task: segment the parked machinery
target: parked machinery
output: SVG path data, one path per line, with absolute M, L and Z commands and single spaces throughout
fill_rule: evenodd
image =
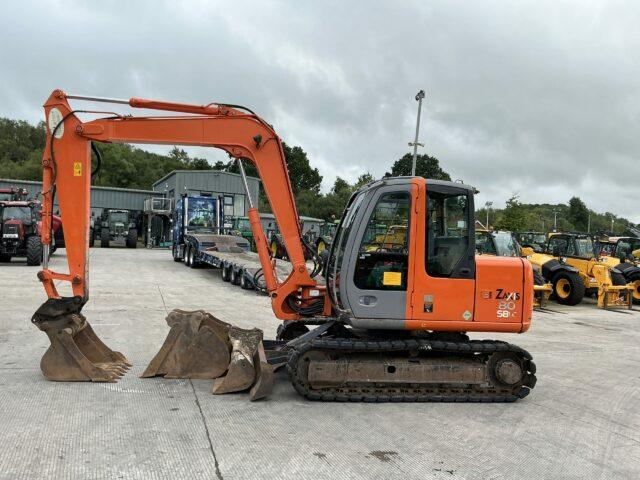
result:
M 555 233 L 550 235 L 544 253 L 536 253 L 532 249 L 526 253 L 528 259 L 535 265 L 539 266 L 544 277 L 553 284 L 555 297 L 560 304 L 575 305 L 581 302 L 585 294 L 597 296 L 599 308 L 631 308 L 632 287 L 628 285 L 621 271 L 611 267 L 607 262 L 597 256 L 591 235 L 576 233 Z
M 541 232 L 528 231 L 524 232 L 515 232 L 514 236 L 516 240 L 521 247 L 528 247 L 532 248 L 535 252 L 540 253 L 544 252 L 546 247 L 547 239 L 547 235 Z
M 186 266 L 196 268 L 203 263 L 202 254 L 207 251 L 227 252 L 232 251 L 243 252 L 249 250 L 249 243 L 244 237 L 223 234 L 225 221 L 222 206 L 222 197 L 189 196 L 184 193 L 176 204 L 173 217 L 172 254 L 175 262 L 183 261 Z
M 0 201 L 0 262 L 5 263 L 10 262 L 13 257 L 26 257 L 27 266 L 37 266 L 41 264 L 43 253 L 40 236 L 41 222 L 39 217 L 41 205 L 38 201 L 33 200 L 27 201 L 18 199 L 26 197 L 26 190 L 16 189 L 0 190 L 0 193 L 11 192 L 11 198 L 15 200 Z M 64 247 L 64 238 L 62 234 L 62 223 L 59 216 L 53 216 L 52 221 L 53 235 L 52 239 L 51 254 L 61 242 Z
M 506 257 L 523 257 L 522 248 L 515 238 L 514 233 L 507 231 L 491 231 L 483 229 L 481 230 L 476 230 L 476 250 L 479 255 L 488 255 Z M 533 266 L 534 282 L 534 308 L 544 308 L 547 304 L 553 289 L 551 284 L 544 279 L 539 266 Z
M 241 216 L 239 217 L 234 217 L 233 219 L 232 226 L 230 232 L 231 235 L 239 236 L 246 239 L 250 245 L 250 250 L 256 252 L 255 244 L 249 218 L 245 216 Z
M 39 275 L 49 298 L 35 313 L 31 321 L 48 334 L 52 344 L 40 363 L 46 377 L 54 380 L 115 381 L 129 365 L 125 357 L 102 344 L 80 311 L 88 299 L 87 266 L 87 238 L 89 227 L 90 142 L 120 142 L 210 146 L 223 149 L 236 159 L 247 190 L 243 160 L 255 164 L 282 235 L 293 270 L 284 280 L 277 276 L 257 209 L 250 202 L 249 216 L 273 311 L 284 323 L 279 336 L 292 338 L 293 325 L 316 328 L 286 344 L 287 371 L 294 388 L 308 399 L 331 401 L 435 401 L 510 402 L 527 396 L 536 383 L 535 367 L 529 352 L 503 341 L 469 339 L 465 332 L 525 333 L 532 319 L 533 279 L 531 264 L 520 258 L 475 257 L 474 212 L 474 189 L 468 185 L 414 177 L 389 178 L 362 186 L 349 200 L 325 266 L 326 284 L 318 281 L 307 268 L 302 233 L 281 142 L 271 125 L 244 107 L 212 103 L 202 106 L 136 99 L 115 101 L 135 107 L 190 113 L 186 116 L 146 117 L 110 116 L 83 123 L 74 115 L 67 98 L 88 99 L 55 90 L 44 104 L 48 127 L 43 159 L 45 192 L 58 191 L 63 220 L 72 219 L 66 226 L 69 274 L 53 272 L 48 267 L 49 226 L 53 194 L 44 193 L 44 267 Z M 150 367 L 153 375 L 170 363 L 174 377 L 203 378 L 228 374 L 214 383 L 214 392 L 218 387 L 249 388 L 244 380 L 266 364 L 253 347 L 261 341 L 261 332 L 238 330 L 211 317 L 179 314 L 167 320 L 172 328 Z M 408 225 L 403 249 L 369 251 L 371 235 L 379 225 Z M 74 297 L 62 298 L 56 290 L 55 280 L 70 281 Z M 222 367 L 203 373 L 202 365 Z
M 135 221 L 131 212 L 127 210 L 105 209 L 100 217 L 95 221 L 94 234 L 99 235 L 101 248 L 109 248 L 112 242 L 126 245 L 127 248 L 136 248 L 137 244 L 138 234 Z
M 338 220 L 331 221 L 325 222 L 320 225 L 320 230 L 318 235 L 314 242 L 317 250 L 318 254 L 320 254 L 324 251 L 330 249 L 334 239 L 336 230 L 339 224 Z
M 634 237 L 610 237 L 606 243 L 601 245 L 600 253 L 599 257 L 601 261 L 622 274 L 626 283 L 633 288 L 632 293 L 633 303 L 640 304 L 640 238 Z M 606 246 L 611 247 L 606 250 Z

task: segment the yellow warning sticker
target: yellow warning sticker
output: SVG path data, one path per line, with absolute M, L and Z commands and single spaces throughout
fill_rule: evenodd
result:
M 82 176 L 82 163 L 80 162 L 74 162 L 73 173 L 74 176 Z
M 383 285 L 390 286 L 401 286 L 402 282 L 402 272 L 393 272 L 387 271 L 383 273 Z

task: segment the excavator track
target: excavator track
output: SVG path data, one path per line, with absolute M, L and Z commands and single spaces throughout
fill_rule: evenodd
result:
M 482 340 L 448 341 L 413 339 L 384 341 L 323 337 L 312 339 L 292 349 L 287 367 L 290 379 L 298 393 L 312 400 L 329 401 L 400 402 L 513 402 L 527 396 L 536 384 L 536 368 L 530 354 L 520 347 L 501 341 Z

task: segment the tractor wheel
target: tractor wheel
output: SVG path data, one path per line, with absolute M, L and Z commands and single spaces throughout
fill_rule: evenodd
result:
M 27 239 L 27 266 L 37 266 L 42 263 L 43 251 L 41 240 L 38 236 L 32 236 Z
M 109 230 L 107 229 L 101 229 L 101 248 L 109 248 L 110 241 L 110 237 Z
M 9 263 L 11 260 L 11 255 L 5 254 L 0 254 L 0 263 Z
M 172 249 L 172 253 L 174 262 L 181 262 L 181 259 L 178 254 L 178 249 L 177 245 L 173 245 Z
M 231 278 L 230 276 L 230 272 L 232 267 L 228 265 L 224 264 L 222 268 L 222 280 L 226 282 L 229 282 Z
M 571 306 L 579 304 L 583 299 L 585 292 L 585 286 L 579 274 L 572 272 L 563 272 L 558 273 L 553 280 L 553 291 L 558 303 Z
M 89 235 L 89 246 L 90 248 L 94 247 L 95 243 L 95 233 L 93 228 L 90 228 Z
M 640 304 L 640 273 L 636 273 L 631 275 L 629 275 L 631 276 L 627 279 L 628 283 L 632 283 L 634 287 L 634 291 L 633 289 L 632 294 L 633 303 L 636 304 Z
M 134 250 L 137 246 L 137 229 L 130 229 L 126 239 L 126 244 L 127 248 L 134 248 Z
M 616 286 L 620 286 L 625 285 L 628 283 L 625 279 L 623 274 L 618 272 L 610 271 L 611 281 L 612 279 L 612 285 Z

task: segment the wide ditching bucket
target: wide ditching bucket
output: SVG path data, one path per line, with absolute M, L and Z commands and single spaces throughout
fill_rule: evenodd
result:
M 250 399 L 255 400 L 265 397 L 271 392 L 273 385 L 273 367 L 268 363 L 262 342 L 264 333 L 258 329 L 242 329 L 222 321 L 202 310 L 186 311 L 176 309 L 169 313 L 166 320 L 170 330 L 161 348 L 141 376 L 146 377 L 162 376 L 169 378 L 214 379 L 212 393 L 219 394 L 244 391 L 250 389 Z
M 46 378 L 53 381 L 76 381 L 115 382 L 132 366 L 121 353 L 112 350 L 103 343 L 95 333 L 87 320 L 80 312 L 84 303 L 83 297 L 49 298 L 36 312 L 32 318 L 32 323 L 47 334 L 51 344 L 41 360 L 41 370 Z
M 231 325 L 216 318 L 204 311 L 186 311 L 175 309 L 165 318 L 170 330 L 161 348 L 141 376 L 145 377 L 162 376 L 166 378 L 180 378 L 211 379 L 216 378 L 225 373 L 228 369 L 230 357 L 230 346 L 228 335 Z

